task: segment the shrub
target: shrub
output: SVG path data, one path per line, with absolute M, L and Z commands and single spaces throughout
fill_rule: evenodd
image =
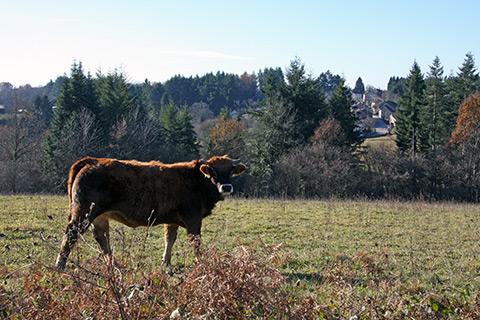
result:
M 333 196 L 342 197 L 354 192 L 357 181 L 358 173 L 358 168 L 354 164 L 354 157 L 347 147 L 334 146 L 320 141 L 315 144 L 296 148 L 280 158 L 275 167 L 272 184 L 277 195 L 286 195 L 290 197 L 325 198 Z

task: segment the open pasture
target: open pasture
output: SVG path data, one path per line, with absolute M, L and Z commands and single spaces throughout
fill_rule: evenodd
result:
M 132 229 L 116 223 L 112 224 L 111 243 L 119 267 L 112 269 L 105 265 L 89 229 L 73 251 L 65 275 L 52 270 L 67 219 L 68 199 L 60 196 L 0 196 L 0 318 L 45 317 L 62 314 L 75 318 L 101 317 L 107 313 L 113 318 L 168 318 L 174 312 L 194 318 L 277 318 L 327 318 L 348 319 L 449 318 L 474 319 L 480 315 L 480 209 L 478 205 L 445 203 L 401 202 L 251 200 L 232 198 L 218 204 L 212 216 L 203 220 L 202 240 L 205 253 L 200 262 L 196 262 L 184 228 L 180 232 L 172 253 L 173 270 L 160 268 L 163 245 L 163 226 Z M 246 302 L 229 290 L 243 295 L 260 294 Z M 210 279 L 201 272 L 221 274 Z M 221 298 L 231 303 L 220 306 Z M 238 281 L 248 274 L 250 281 Z M 81 299 L 73 287 L 86 296 Z M 263 290 L 245 285 L 258 284 Z M 214 282 L 218 291 L 209 291 Z M 211 301 L 202 295 L 217 297 Z M 199 282 L 201 287 L 193 290 Z M 86 285 L 92 294 L 87 294 Z

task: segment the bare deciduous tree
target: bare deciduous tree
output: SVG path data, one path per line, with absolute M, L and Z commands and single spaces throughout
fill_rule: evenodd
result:
M 0 186 L 1 190 L 12 193 L 31 191 L 33 190 L 27 186 L 29 186 L 33 176 L 39 177 L 41 167 L 38 160 L 39 151 L 42 140 L 42 131 L 32 114 L 25 112 L 28 104 L 28 99 L 22 96 L 21 92 L 17 92 L 11 96 L 12 100 L 10 110 L 6 117 L 4 124 L 0 128 L 0 175 L 3 182 Z
M 53 186 L 54 190 L 65 190 L 68 176 L 68 172 L 71 165 L 82 158 L 88 156 L 96 157 L 105 156 L 103 131 L 100 127 L 95 115 L 89 109 L 83 108 L 77 113 L 72 114 L 61 133 L 55 136 L 48 137 L 55 140 L 54 144 L 55 148 L 51 150 L 47 158 L 55 160 L 48 162 L 49 166 L 47 169 L 49 178 Z
M 159 139 L 159 130 L 155 123 L 141 107 L 134 107 L 127 114 L 117 121 L 112 134 L 113 148 L 111 152 L 111 156 L 116 158 L 127 159 L 148 160 L 157 159 L 160 152 Z

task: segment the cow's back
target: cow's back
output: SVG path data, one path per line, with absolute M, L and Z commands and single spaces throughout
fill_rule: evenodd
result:
M 78 162 L 72 167 L 69 184 L 69 190 L 71 194 L 71 203 L 94 203 L 96 209 L 93 213 L 92 219 L 106 212 L 114 213 L 111 218 L 120 217 L 125 224 L 123 217 L 131 221 L 126 225 L 146 225 L 155 219 L 155 223 L 179 223 L 178 212 L 188 212 L 189 206 L 209 213 L 218 200 L 216 190 L 205 183 L 205 179 L 198 169 L 199 164 L 195 161 L 170 165 L 155 161 L 151 162 L 126 161 L 111 159 L 100 159 L 86 158 Z

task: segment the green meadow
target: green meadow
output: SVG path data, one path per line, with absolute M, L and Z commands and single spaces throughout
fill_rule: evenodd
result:
M 351 319 L 411 319 L 475 319 L 480 313 L 480 206 L 472 204 L 333 200 L 328 201 L 270 200 L 232 198 L 218 204 L 212 215 L 204 220 L 202 234 L 203 259 L 210 259 L 209 255 L 217 257 L 207 264 L 219 263 L 228 271 L 259 265 L 259 269 L 250 272 L 263 281 L 267 271 L 277 272 L 281 281 L 271 288 L 272 296 L 265 295 L 250 310 L 246 303 L 239 307 L 236 318 L 277 318 L 293 318 L 298 313 L 300 318 Z M 112 304 L 112 318 L 167 318 L 176 310 L 186 318 L 229 318 L 223 309 L 204 302 L 207 311 L 196 311 L 184 304 L 179 312 L 179 306 L 189 293 L 177 291 L 202 264 L 195 258 L 185 230 L 181 230 L 173 250 L 172 268 L 165 269 L 160 266 L 163 243 L 163 226 L 132 229 L 117 223 L 111 224 L 111 242 L 118 268 L 113 272 L 116 285 L 99 276 L 103 271 L 97 269 L 105 264 L 89 229 L 73 250 L 65 274 L 52 269 L 67 220 L 68 198 L 61 196 L 0 196 L 0 319 L 45 318 L 55 315 L 70 314 L 65 295 L 74 302 L 75 290 L 64 293 L 82 278 L 84 282 L 96 283 L 103 293 L 98 295 Z M 132 294 L 130 288 L 141 282 L 144 294 L 150 290 L 146 279 L 161 274 L 170 291 L 163 296 L 157 291 L 148 294 L 144 304 L 124 303 Z M 85 309 L 77 314 L 78 318 L 101 318 L 105 311 L 77 302 L 76 307 Z M 267 309 L 267 305 L 281 293 L 288 304 Z M 242 259 L 252 259 L 247 266 L 234 259 L 240 252 L 248 252 Z M 48 303 L 40 303 L 34 287 L 48 297 Z M 157 309 L 149 305 L 148 299 L 162 302 Z M 110 291 L 116 299 L 106 297 Z M 236 281 L 238 290 L 244 285 Z

